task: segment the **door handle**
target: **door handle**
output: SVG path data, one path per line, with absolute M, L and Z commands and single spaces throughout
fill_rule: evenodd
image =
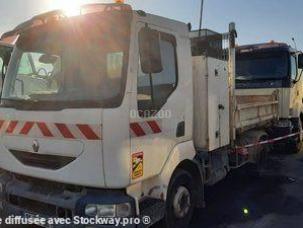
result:
M 226 108 L 221 104 L 219 104 L 218 107 L 219 110 L 224 110 Z
M 176 137 L 179 138 L 185 136 L 185 121 L 183 121 L 179 123 L 178 124 L 176 132 Z

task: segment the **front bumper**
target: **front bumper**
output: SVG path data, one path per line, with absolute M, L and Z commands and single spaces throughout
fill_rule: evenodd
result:
M 79 220 L 74 220 L 74 218 L 85 218 L 85 208 L 87 204 L 95 204 L 110 205 L 115 204 L 130 203 L 132 209 L 132 213 L 131 217 L 135 217 L 135 201 L 123 191 L 117 190 L 109 190 L 87 189 L 82 187 L 70 186 L 65 186 L 62 184 L 54 183 L 46 181 L 33 179 L 25 177 L 24 178 L 16 177 L 10 174 L 3 174 L 0 178 L 1 196 L 3 215 L 4 217 L 15 216 L 20 216 L 23 218 L 31 218 L 36 217 L 48 219 L 62 218 L 66 221 L 71 221 L 73 224 L 59 224 L 45 225 L 45 227 L 75 227 L 74 221 L 79 222 Z M 82 227 L 109 227 L 113 224 L 86 224 Z M 123 227 L 134 227 L 136 226 L 131 224 Z

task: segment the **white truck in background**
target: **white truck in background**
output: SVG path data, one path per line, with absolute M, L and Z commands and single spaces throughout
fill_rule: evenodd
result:
M 237 168 L 249 162 L 256 162 L 262 153 L 267 152 L 267 146 L 263 144 L 245 147 L 249 144 L 270 139 L 267 130 L 279 123 L 278 98 L 274 95 L 255 94 L 255 100 L 248 100 L 235 93 L 235 43 L 236 33 L 234 24 L 230 24 L 230 31 L 226 34 L 217 34 L 215 40 L 191 34 L 186 24 L 140 11 L 134 11 L 128 4 L 91 4 L 83 7 L 79 16 L 67 18 L 60 10 L 37 16 L 2 36 L 19 36 L 5 77 L 1 100 L 0 115 L 0 166 L 4 171 L 0 179 L 1 203 L 4 213 L 10 215 L 70 218 L 77 216 L 90 217 L 151 217 L 151 225 L 165 217 L 166 227 L 188 227 L 195 207 L 204 207 L 204 186 L 214 184 L 223 179 L 232 168 Z M 259 113 L 270 116 L 266 121 L 259 118 Z M 302 59 L 298 65 L 302 67 Z
M 303 117 L 303 93 L 302 66 L 298 65 L 303 53 L 284 43 L 280 43 L 272 41 L 268 43 L 246 45 L 237 47 L 236 56 L 236 91 L 238 96 L 245 96 L 249 99 L 253 99 L 255 94 L 260 94 L 275 95 L 277 98 L 277 108 L 279 115 L 280 121 L 278 124 L 286 126 L 283 128 L 279 128 L 283 131 L 275 131 L 279 129 L 271 129 L 271 134 L 274 137 L 282 136 L 286 131 L 291 132 L 297 132 L 302 129 Z M 288 141 L 281 141 L 284 145 L 284 149 L 296 152 L 299 152 L 301 147 L 301 140 L 299 134 L 297 137 L 293 137 Z M 265 119 L 272 118 L 273 117 L 264 115 L 259 117 Z

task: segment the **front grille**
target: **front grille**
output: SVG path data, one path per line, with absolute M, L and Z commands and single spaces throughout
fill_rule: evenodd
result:
M 9 195 L 8 198 L 9 203 L 15 206 L 19 207 L 28 211 L 32 213 L 46 215 L 46 216 L 62 218 L 72 218 L 73 214 L 71 210 L 59 207 L 49 204 L 33 200 L 18 196 L 14 195 Z
M 77 158 L 73 157 L 69 157 L 63 156 L 49 155 L 37 154 L 23 151 L 15 150 L 10 150 L 10 151 L 16 159 L 17 159 L 22 163 L 27 166 L 37 167 L 42 168 L 54 170 L 58 170 L 58 169 L 62 168 L 72 162 Z

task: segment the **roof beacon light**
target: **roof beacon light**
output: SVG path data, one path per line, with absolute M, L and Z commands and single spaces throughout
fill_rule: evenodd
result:
M 124 4 L 124 0 L 115 0 L 115 3 L 120 4 Z

